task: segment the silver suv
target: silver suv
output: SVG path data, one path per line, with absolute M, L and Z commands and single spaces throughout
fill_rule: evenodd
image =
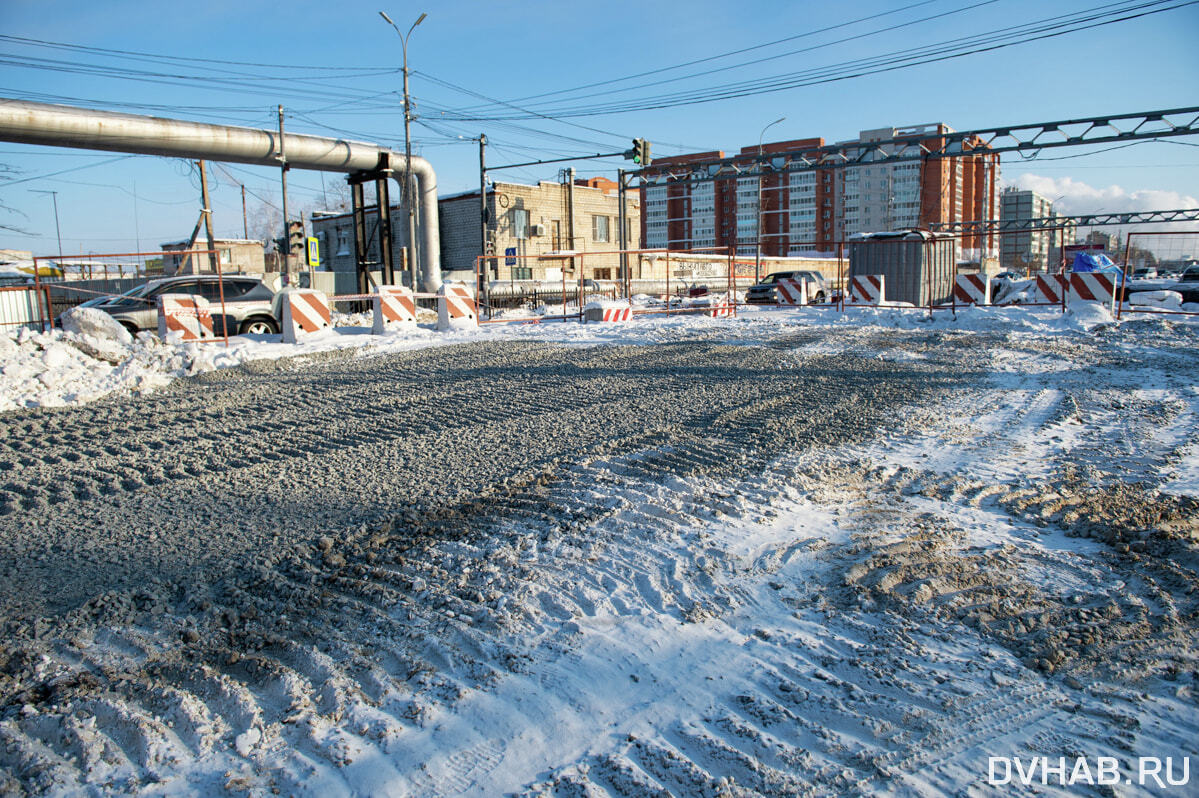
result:
M 823 303 L 828 295 L 827 287 L 823 275 L 816 271 L 784 271 L 770 274 L 759 283 L 749 288 L 746 293 L 746 302 L 752 304 L 776 304 L 776 297 L 777 281 L 782 278 L 790 278 L 804 280 L 807 285 L 809 303 Z
M 92 300 L 83 304 L 109 313 L 133 334 L 143 330 L 157 331 L 157 296 L 164 294 L 200 295 L 210 303 L 215 334 L 222 335 L 227 328 L 229 334 L 274 334 L 279 332 L 280 324 L 272 313 L 272 302 L 276 291 L 260 277 L 249 275 L 187 275 L 153 280 L 119 295 Z M 225 308 L 222 313 L 222 288 Z

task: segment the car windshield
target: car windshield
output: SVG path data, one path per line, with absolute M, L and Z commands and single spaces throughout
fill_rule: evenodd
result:
M 127 307 L 146 307 L 148 303 L 144 298 L 151 289 L 151 284 L 144 284 L 128 290 L 119 295 L 102 301 L 105 305 Z

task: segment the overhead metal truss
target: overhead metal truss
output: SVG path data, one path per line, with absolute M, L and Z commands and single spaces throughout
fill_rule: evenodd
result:
M 1046 230 L 1060 228 L 1069 223 L 1081 227 L 1153 223 L 1199 221 L 1199 208 L 1186 209 L 1110 213 L 1001 220 L 994 219 L 932 224 L 929 228 L 934 231 L 971 233 Z
M 1112 115 L 957 132 L 939 132 L 934 128 L 917 128 L 891 139 L 869 142 L 849 142 L 810 149 L 802 152 L 743 154 L 725 159 L 650 167 L 627 175 L 645 186 L 683 184 L 822 169 L 968 156 L 986 156 L 1009 152 L 1035 153 L 1043 149 L 1194 135 L 1199 135 L 1199 107 L 1184 108 Z

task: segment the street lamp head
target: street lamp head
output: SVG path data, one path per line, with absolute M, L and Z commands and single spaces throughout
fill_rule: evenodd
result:
M 391 19 L 384 11 L 378 11 L 379 14 L 386 22 L 394 27 L 395 23 Z
M 427 17 L 426 13 L 422 12 L 420 16 L 413 25 L 413 28 L 421 24 L 422 21 Z

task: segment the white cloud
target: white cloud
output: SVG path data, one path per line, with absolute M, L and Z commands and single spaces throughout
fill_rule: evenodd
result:
M 1023 190 L 1032 190 L 1053 201 L 1055 211 L 1065 215 L 1076 215 L 1098 213 L 1140 212 L 1149 211 L 1199 208 L 1199 198 L 1175 192 L 1150 189 L 1140 189 L 1129 191 L 1115 184 L 1104 187 L 1096 187 L 1069 177 L 1055 178 L 1032 174 L 1021 174 L 1011 184 Z M 1137 226 L 1133 229 L 1177 230 L 1199 230 L 1199 223 L 1172 223 L 1164 225 Z

